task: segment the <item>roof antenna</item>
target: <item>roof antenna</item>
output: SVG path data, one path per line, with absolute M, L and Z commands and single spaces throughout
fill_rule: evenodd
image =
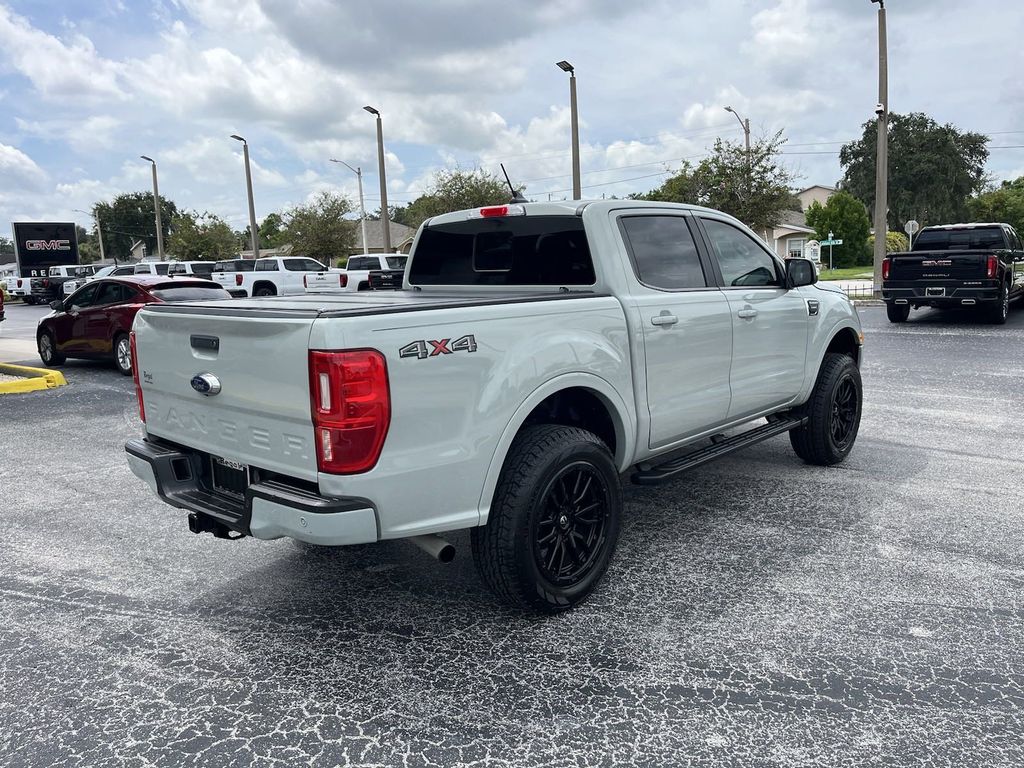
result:
M 530 202 L 526 198 L 522 196 L 521 192 L 516 190 L 511 183 L 509 176 L 502 162 L 500 166 L 506 179 L 506 181 L 512 194 L 512 197 L 510 201 L 511 204 L 517 204 Z

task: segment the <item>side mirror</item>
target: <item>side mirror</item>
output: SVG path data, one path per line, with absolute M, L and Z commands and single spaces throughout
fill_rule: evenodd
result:
M 54 300 L 49 303 L 49 305 L 51 308 L 58 311 L 63 310 L 64 306 L 63 301 L 59 300 Z
M 785 260 L 786 268 L 787 284 L 789 288 L 793 288 L 802 286 L 815 284 L 818 280 L 818 276 L 813 262 L 807 259 L 799 258 L 793 258 Z

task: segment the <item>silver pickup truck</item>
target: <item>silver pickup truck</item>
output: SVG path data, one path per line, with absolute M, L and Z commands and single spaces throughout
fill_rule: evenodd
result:
M 132 336 L 137 393 L 145 436 L 125 444 L 130 467 L 163 501 L 189 512 L 189 529 L 223 537 L 292 538 L 319 545 L 346 545 L 409 537 L 444 560 L 453 550 L 437 534 L 471 527 L 472 553 L 485 582 L 503 599 L 529 609 L 557 613 L 585 599 L 603 575 L 615 548 L 622 514 L 621 473 L 638 483 L 655 483 L 761 440 L 787 432 L 799 458 L 823 466 L 843 461 L 855 443 L 861 414 L 861 328 L 855 308 L 844 293 L 818 285 L 811 261 L 779 259 L 748 229 L 730 216 L 700 207 L 632 201 L 599 201 L 495 206 L 437 216 L 420 226 L 405 275 L 404 290 L 146 306 L 137 315 Z

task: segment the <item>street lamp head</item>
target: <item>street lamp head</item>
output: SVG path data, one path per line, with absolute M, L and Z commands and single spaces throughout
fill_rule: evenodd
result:
M 247 144 L 246 139 L 236 134 L 233 134 L 229 137 Z
M 143 155 L 140 155 L 141 159 L 145 160 L 151 163 L 155 164 L 155 161 L 151 158 L 147 156 Z
M 736 114 L 734 109 L 730 106 L 726 106 L 724 107 L 725 111 L 730 112 Z
M 371 106 L 364 106 L 363 109 L 371 114 L 379 116 L 381 114 L 378 110 Z
M 556 65 L 565 72 L 572 74 L 574 74 L 574 68 L 568 61 L 563 60 L 556 63 Z

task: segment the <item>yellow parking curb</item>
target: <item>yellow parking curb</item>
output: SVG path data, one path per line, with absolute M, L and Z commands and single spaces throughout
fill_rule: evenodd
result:
M 59 371 L 9 364 L 0 362 L 0 373 L 21 377 L 18 381 L 0 382 L 0 394 L 13 393 L 21 393 L 56 388 L 67 384 L 65 377 Z

